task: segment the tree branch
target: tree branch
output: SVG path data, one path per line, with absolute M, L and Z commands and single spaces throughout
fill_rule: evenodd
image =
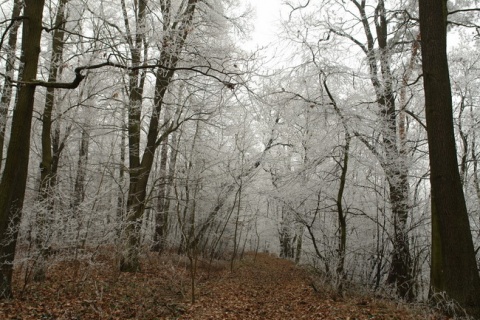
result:
M 18 17 L 17 17 L 10 19 L 10 23 L 6 28 L 0 40 L 0 50 L 3 46 L 3 43 L 7 34 L 8 34 L 9 29 L 13 27 L 13 26 L 16 22 L 24 19 L 28 19 L 29 18 L 24 16 L 20 16 Z M 0 24 L 2 24 L 8 20 L 4 21 L 3 20 Z
M 462 12 L 480 12 L 480 8 L 471 8 L 467 9 L 462 9 L 456 10 L 449 12 L 448 11 L 448 15 L 454 14 Z
M 291 7 L 292 10 L 290 11 L 289 16 L 289 22 L 291 19 L 291 17 L 294 11 L 306 8 L 309 5 L 310 1 L 311 0 L 307 0 L 306 4 L 304 5 L 300 5 L 297 7 L 295 7 L 289 3 L 286 4 Z
M 328 30 L 342 37 L 344 37 L 350 40 L 360 47 L 364 53 L 368 56 L 369 52 L 365 45 L 360 42 L 360 41 L 356 39 L 352 36 L 344 32 L 331 28 Z
M 142 69 L 152 69 L 159 68 L 171 71 L 192 71 L 214 79 L 218 81 L 228 88 L 231 89 L 235 87 L 238 83 L 233 83 L 223 80 L 208 72 L 212 71 L 221 72 L 209 66 L 178 67 L 172 68 L 157 64 L 143 65 L 134 67 L 130 67 L 125 65 L 113 62 L 111 62 L 108 58 L 107 61 L 99 64 L 78 67 L 74 69 L 75 77 L 72 82 L 48 82 L 39 80 L 23 81 L 16 81 L 4 74 L 0 73 L 4 77 L 8 78 L 11 82 L 26 85 L 40 86 L 48 88 L 71 89 L 76 89 L 86 76 L 81 73 L 84 71 L 97 69 L 108 66 L 131 71 Z M 206 72 L 198 68 L 207 68 Z M 237 73 L 230 73 L 233 75 L 240 75 Z

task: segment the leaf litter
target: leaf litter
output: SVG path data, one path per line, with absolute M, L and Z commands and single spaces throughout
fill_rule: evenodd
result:
M 227 261 L 199 261 L 196 279 L 195 303 L 191 304 L 191 295 L 189 263 L 185 257 L 174 254 L 160 256 L 150 252 L 142 259 L 142 271 L 135 273 L 119 273 L 115 260 L 107 254 L 85 261 L 71 261 L 65 260 L 52 262 L 44 282 L 25 281 L 25 268 L 17 267 L 15 271 L 14 299 L 0 301 L 0 319 L 20 319 L 24 320 L 51 319 L 65 320 L 116 319 L 297 319 L 419 319 L 442 320 L 446 318 L 425 307 L 413 307 L 397 301 L 377 299 L 367 295 L 353 295 L 342 297 L 325 288 L 314 284 L 311 273 L 290 261 L 263 253 L 245 255 L 244 259 L 236 263 L 232 272 Z

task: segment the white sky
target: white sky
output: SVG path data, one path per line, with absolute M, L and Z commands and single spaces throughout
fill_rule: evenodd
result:
M 266 45 L 270 42 L 274 40 L 275 32 L 279 29 L 276 25 L 280 17 L 280 9 L 282 0 L 250 0 L 250 2 L 256 10 L 256 20 L 254 23 L 255 30 L 252 34 L 252 43 L 248 45 L 250 45 L 253 47 L 260 47 Z

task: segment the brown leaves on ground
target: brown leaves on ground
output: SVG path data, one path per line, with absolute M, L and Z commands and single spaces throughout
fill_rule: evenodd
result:
M 187 312 L 180 319 L 352 319 L 441 319 L 425 312 L 411 310 L 405 306 L 394 302 L 376 301 L 359 297 L 344 299 L 338 297 L 334 299 L 323 293 L 315 291 L 323 288 L 314 288 L 311 280 L 305 271 L 297 267 L 290 261 L 263 254 L 259 254 L 253 262 L 253 255 L 241 262 L 233 273 L 225 272 L 222 278 L 216 279 L 207 285 L 197 303 L 189 308 Z
M 20 268 L 16 272 L 15 300 L 0 302 L 0 319 L 183 319 L 402 319 L 439 319 L 426 311 L 412 310 L 401 304 L 358 297 L 333 299 L 331 295 L 320 292 L 323 288 L 313 288 L 311 279 L 305 271 L 295 266 L 292 262 L 265 254 L 247 255 L 243 261 L 237 262 L 233 272 L 229 270 L 228 263 L 216 262 L 212 265 L 207 262 L 200 262 L 197 274 L 196 304 L 189 303 L 191 296 L 188 259 L 173 255 L 163 258 L 151 253 L 144 259 L 142 273 L 119 273 L 112 259 L 91 259 L 82 263 L 70 261 L 58 262 L 49 269 L 46 282 L 39 283 L 28 281 L 25 286 L 24 278 L 25 271 Z

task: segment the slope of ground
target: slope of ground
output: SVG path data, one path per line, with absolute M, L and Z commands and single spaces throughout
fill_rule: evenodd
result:
M 148 255 L 144 260 L 142 272 L 133 274 L 116 272 L 115 261 L 97 254 L 82 262 L 68 261 L 57 262 L 48 270 L 47 279 L 44 283 L 29 282 L 27 266 L 20 266 L 16 272 L 15 300 L 0 302 L 0 319 L 146 319 L 351 319 L 443 319 L 424 311 L 410 309 L 400 304 L 358 297 L 341 299 L 333 299 L 320 288 L 314 288 L 308 274 L 289 261 L 265 254 L 247 255 L 244 260 L 236 264 L 233 273 L 229 270 L 227 262 L 218 262 L 212 265 L 200 261 L 197 275 L 196 304 L 190 304 L 189 260 L 178 256 L 159 257 L 155 255 Z

